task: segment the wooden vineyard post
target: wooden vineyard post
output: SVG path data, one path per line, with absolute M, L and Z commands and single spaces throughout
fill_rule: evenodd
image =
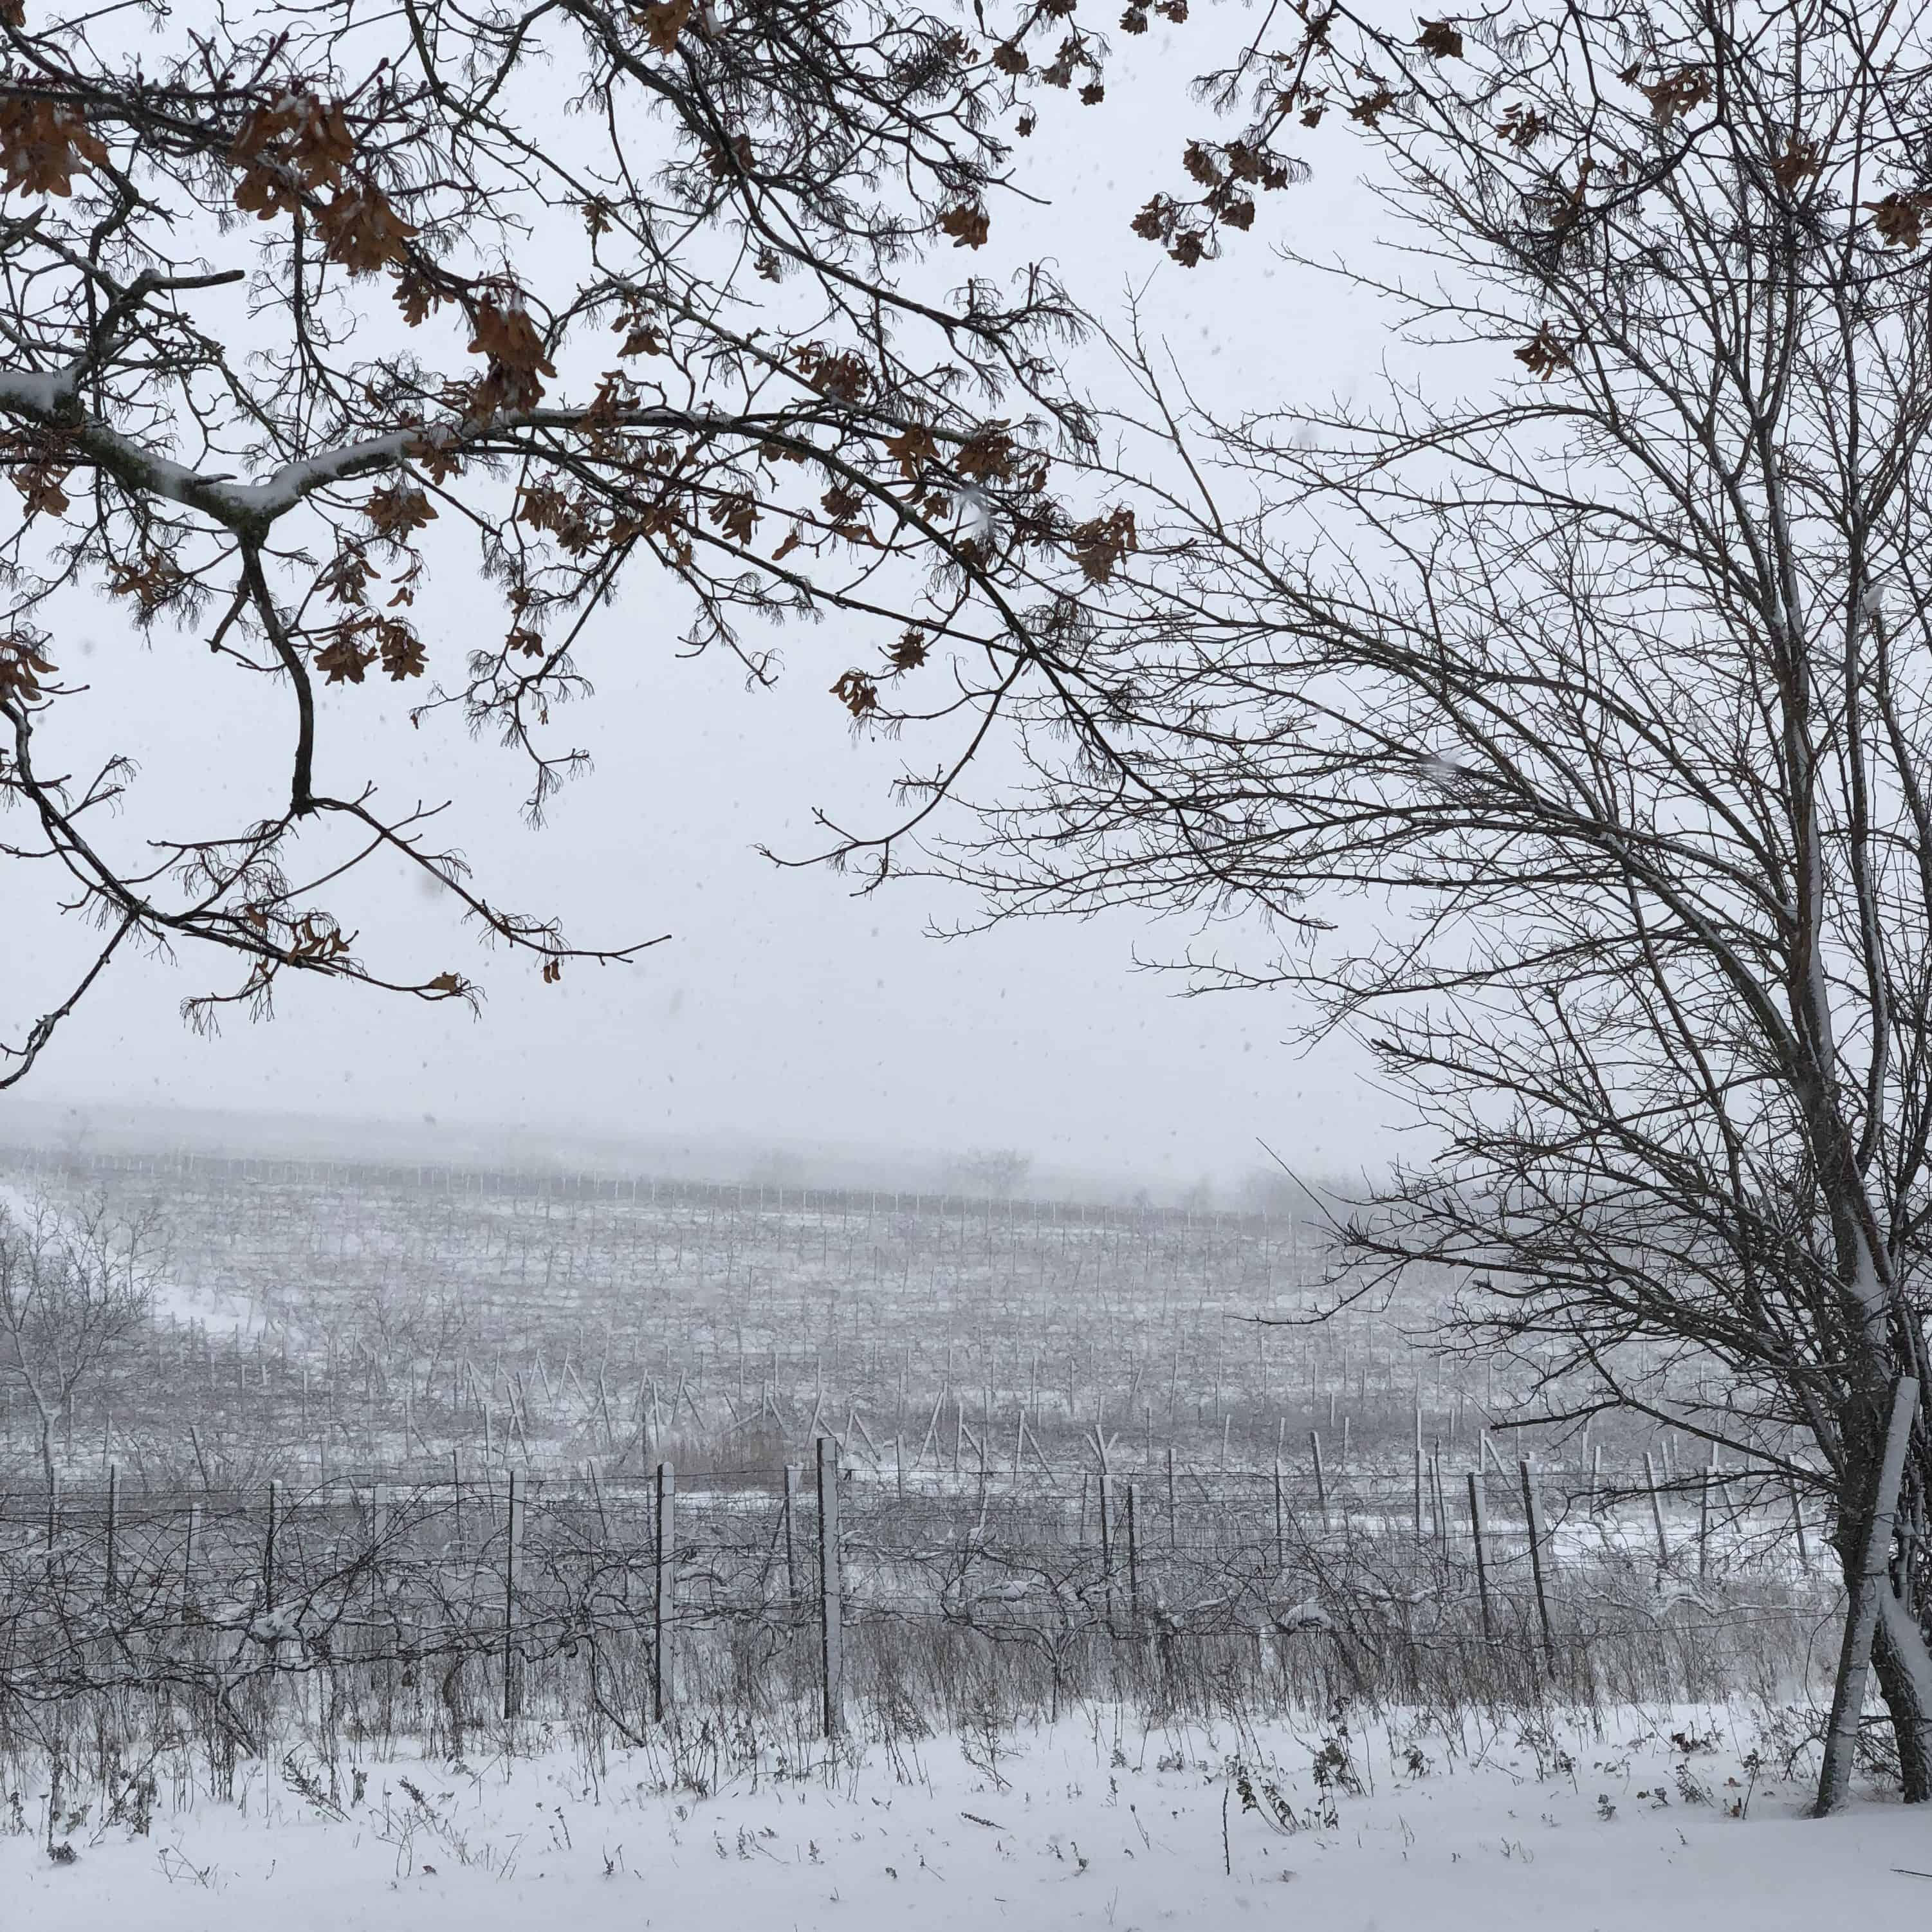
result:
M 104 1598 L 110 1605 L 116 1593 L 116 1540 L 118 1525 L 118 1466 L 110 1465 L 108 1472 L 108 1483 L 104 1560 Z
M 1701 1582 L 1708 1573 L 1712 1471 L 1708 1468 L 1702 1472 L 1700 1484 L 1698 1538 L 1697 1574 Z
M 383 1484 L 379 1479 L 371 1484 L 370 1510 L 370 1612 L 372 1618 L 380 1615 L 382 1604 L 381 1572 L 387 1524 Z
M 1414 1412 L 1414 1437 L 1413 1448 L 1413 1534 L 1418 1544 L 1424 1540 L 1424 1466 L 1423 1416 L 1419 1396 Z
M 1802 1564 L 1808 1575 L 1812 1568 L 1798 1490 L 1794 1478 L 1786 1476 L 1786 1486 L 1795 1534 Z
M 275 1606 L 275 1562 L 278 1525 L 278 1484 L 272 1478 L 268 1484 L 267 1515 L 263 1555 L 263 1599 L 265 1612 L 272 1612 Z
M 1483 1636 L 1486 1643 L 1493 1642 L 1493 1624 L 1488 1578 L 1481 1483 L 1476 1472 L 1470 1471 L 1466 1474 L 1472 1534 L 1479 1595 Z
M 1166 1481 L 1168 1543 L 1171 1552 L 1178 1548 L 1178 1516 L 1173 1446 L 1170 1442 L 1166 1452 Z
M 193 1601 L 192 1579 L 194 1554 L 199 1520 L 200 1504 L 191 1502 L 188 1508 L 183 1556 L 182 1592 L 184 1622 Z
M 1545 1653 L 1553 1655 L 1553 1636 L 1546 1590 L 1543 1546 L 1543 1526 L 1528 1460 L 1520 1458 L 1518 1467 L 1528 1532 L 1529 1552 Z
M 1139 1626 L 1139 1588 L 1137 1514 L 1137 1485 L 1130 1479 L 1126 1485 L 1125 1519 L 1127 1546 L 1130 1630 L 1137 1632 Z
M 1330 1528 L 1329 1508 L 1319 1432 L 1311 1430 L 1310 1436 L 1318 1504 L 1324 1533 Z
M 824 1734 L 830 1739 L 842 1733 L 843 1648 L 838 1446 L 832 1438 L 820 1438 L 818 1443 L 817 1471 L 820 1578 L 821 1644 Z
M 1442 1468 L 1442 1451 L 1439 1442 L 1431 1456 L 1430 1468 L 1436 1542 L 1439 1554 L 1447 1559 L 1449 1547 L 1449 1530 Z
M 1280 1458 L 1278 1455 L 1274 1462 L 1273 1473 L 1273 1492 L 1276 1570 L 1278 1575 L 1286 1569 L 1286 1511 L 1282 1468 Z
M 1097 1475 L 1098 1516 L 1104 1594 L 1105 1620 L 1109 1634 L 1112 1634 L 1116 1618 L 1113 1588 L 1114 1568 L 1112 1539 L 1112 1484 L 1109 1473 L 1103 1467 Z
M 784 1545 L 787 1594 L 791 1614 L 796 1615 L 798 1599 L 794 1525 L 798 1472 L 796 1466 L 788 1462 L 783 1471 L 783 1496 L 782 1523 Z
M 674 1702 L 675 1688 L 670 1650 L 675 1618 L 676 1480 L 674 1465 L 660 1461 L 656 1472 L 656 1518 L 654 1624 L 652 1681 L 653 1722 L 662 1724 L 667 1708 Z
M 508 1470 L 508 1486 L 506 1522 L 505 1588 L 502 1657 L 502 1714 L 506 1723 L 514 1716 L 514 1635 L 518 1554 L 517 1475 L 513 1466 Z
M 1669 1552 L 1655 1469 L 1652 1454 L 1646 1450 L 1643 1456 L 1646 1484 L 1660 1568 L 1668 1564 Z

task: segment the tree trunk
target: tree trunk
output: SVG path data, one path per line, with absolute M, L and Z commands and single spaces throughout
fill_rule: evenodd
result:
M 1874 1639 L 1873 1664 L 1898 1749 L 1902 1797 L 1906 1803 L 1932 1803 L 1932 1654 L 1919 1622 L 1889 1588 L 1882 1587 L 1880 1618 Z
M 1908 1803 L 1932 1803 L 1932 1600 L 1928 1600 L 1932 1580 L 1925 1570 L 1926 1500 L 1932 1493 L 1932 1437 L 1925 1432 L 1922 1426 L 1906 1463 L 1897 1527 L 1899 1554 L 1890 1571 L 1892 1588 L 1882 1599 L 1873 1660 L 1899 1750 L 1902 1796 Z
M 1901 1702 L 1895 1706 L 1887 1695 L 1897 1731 L 1903 1773 L 1923 1775 L 1927 1738 L 1922 1718 L 1932 1707 L 1932 1665 L 1916 1621 L 1893 1587 L 1892 1547 L 1911 1436 L 1917 1416 L 1918 1383 L 1906 1375 L 1895 1384 L 1882 1434 L 1859 1426 L 1872 1418 L 1854 1412 L 1844 1419 L 1847 1444 L 1867 1441 L 1876 1451 L 1852 1480 L 1866 1493 L 1858 1502 L 1847 1502 L 1838 1537 L 1847 1588 L 1845 1634 L 1822 1766 L 1816 1816 L 1828 1815 L 1849 1796 L 1856 1744 L 1869 1675 L 1877 1652 L 1885 1649 Z

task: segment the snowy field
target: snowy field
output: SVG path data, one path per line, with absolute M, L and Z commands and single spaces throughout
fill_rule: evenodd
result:
M 496 1761 L 340 1762 L 334 1790 L 313 1762 L 241 1766 L 230 1802 L 158 1784 L 151 1816 L 103 1823 L 100 1804 L 64 1804 L 53 1838 L 73 1858 L 48 1856 L 46 1790 L 0 1795 L 14 1829 L 0 1840 L 0 1924 L 44 1932 L 224 1932 L 238 1925 L 341 1932 L 568 1927 L 570 1932 L 867 1932 L 901 1924 L 981 1932 L 1282 1926 L 1343 1932 L 1665 1932 L 1710 1926 L 1760 1931 L 1932 1923 L 1932 1813 L 1871 1802 L 1822 1824 L 1802 1816 L 1809 1790 L 1784 1778 L 1776 1738 L 1742 1707 L 1618 1713 L 1600 1723 L 1385 1724 L 1347 1736 L 1331 1724 L 1150 1732 L 1104 1713 L 1047 1730 L 876 1746 L 832 1775 L 740 1777 L 706 1796 L 665 1787 L 664 1766 L 646 1754 L 613 1754 L 594 1770 L 568 1748 Z

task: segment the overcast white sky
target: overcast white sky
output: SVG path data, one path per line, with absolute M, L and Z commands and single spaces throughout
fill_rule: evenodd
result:
M 896 752 L 853 740 L 826 688 L 850 658 L 833 626 L 791 636 L 780 688 L 751 694 L 724 662 L 677 662 L 673 622 L 639 577 L 584 658 L 598 692 L 568 727 L 598 763 L 535 834 L 516 820 L 517 769 L 503 754 L 469 745 L 453 721 L 412 734 L 374 688 L 328 694 L 324 732 L 341 751 L 340 783 L 367 766 L 398 791 L 455 798 L 452 827 L 501 903 L 560 912 L 576 939 L 674 934 L 630 969 L 572 971 L 560 988 L 485 955 L 414 886 L 371 904 L 392 954 L 406 935 L 412 963 L 476 974 L 489 995 L 482 1017 L 302 986 L 267 1027 L 237 1020 L 213 1043 L 190 1036 L 176 1014 L 180 999 L 211 985 L 208 959 L 127 964 L 68 1025 L 23 1096 L 35 1103 L 180 1103 L 263 1112 L 508 1125 L 592 1135 L 924 1152 L 998 1143 L 1030 1149 L 1044 1167 L 1170 1180 L 1230 1179 L 1260 1163 L 1257 1136 L 1323 1172 L 1377 1162 L 1392 1150 L 1393 1104 L 1366 1084 L 1360 1058 L 1339 1043 L 1306 1054 L 1282 1042 L 1303 1016 L 1283 995 L 1177 1000 L 1172 982 L 1132 970 L 1132 956 L 1180 952 L 1190 932 L 1126 918 L 1040 924 L 946 944 L 923 933 L 971 910 L 936 886 L 911 882 L 862 901 L 829 873 L 777 872 L 752 848 L 806 849 L 814 804 L 880 815 Z M 1024 180 L 1053 201 L 1024 219 L 996 210 L 996 245 L 1050 254 L 1090 308 L 1118 316 L 1126 285 L 1152 276 L 1148 308 L 1196 382 L 1223 400 L 1349 393 L 1375 383 L 1384 338 L 1328 284 L 1274 263 L 1275 238 L 1318 254 L 1358 242 L 1377 218 L 1354 177 L 1360 152 L 1344 138 L 1325 142 L 1315 183 L 1269 198 L 1257 231 L 1223 263 L 1188 274 L 1128 232 L 1132 210 L 1174 176 L 1180 140 L 1202 117 L 1148 84 L 1201 56 L 1199 35 L 1167 31 L 1128 44 L 1100 110 L 1052 98 Z M 114 609 L 87 617 L 91 655 L 62 660 L 98 684 L 84 723 L 64 704 L 62 727 L 139 753 L 152 796 L 207 806 L 208 825 L 266 810 L 285 784 L 273 693 L 220 675 L 191 638 L 134 638 Z M 71 943 L 38 914 L 17 872 L 0 867 L 0 922 L 16 1014 L 22 980 L 53 986 Z M 461 649 L 463 596 L 447 588 L 442 649 Z

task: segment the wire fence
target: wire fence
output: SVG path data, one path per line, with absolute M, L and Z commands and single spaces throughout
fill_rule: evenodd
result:
M 452 1730 L 534 1709 L 592 1712 L 627 1736 L 724 1696 L 790 1696 L 836 1734 L 854 1700 L 935 1696 L 908 1678 L 940 1670 L 953 1701 L 990 1675 L 1051 1701 L 1102 1682 L 1160 1702 L 1224 1694 L 1230 1671 L 1325 1694 L 1403 1696 L 1560 1682 L 1649 1695 L 1696 1694 L 1714 1671 L 1796 1669 L 1836 1602 L 1776 1488 L 1743 1474 L 1705 1480 L 1695 1494 L 1553 1490 L 1527 1468 L 1443 1478 L 1163 1470 L 1147 1475 L 1049 1474 L 915 1486 L 892 1473 L 842 1466 L 837 1443 L 822 1438 L 813 1466 L 694 1474 L 662 1466 L 646 1480 L 538 1478 L 509 1468 L 430 1478 L 395 1472 L 300 1487 L 125 1493 L 116 1478 L 84 1490 L 0 1496 L 0 1702 L 38 1708 L 90 1694 L 156 1690 L 210 1702 L 242 1733 L 278 1695 L 340 1696 L 344 1681 L 421 1700 L 422 1721 Z

